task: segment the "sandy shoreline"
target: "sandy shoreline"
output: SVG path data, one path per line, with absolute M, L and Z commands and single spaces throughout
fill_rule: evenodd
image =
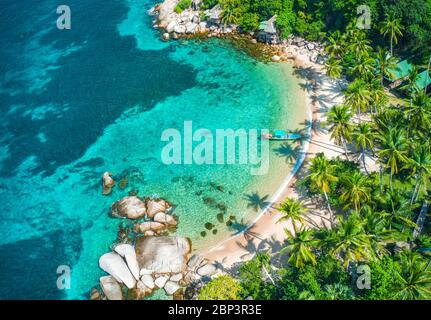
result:
M 343 149 L 332 142 L 329 135 L 320 125 L 326 121 L 326 111 L 334 105 L 341 103 L 343 98 L 342 92 L 343 80 L 334 80 L 326 76 L 324 66 L 310 62 L 310 58 L 307 54 L 299 53 L 293 47 L 288 47 L 285 51 L 288 58 L 292 59 L 299 77 L 306 81 L 304 87 L 306 98 L 306 103 L 309 107 L 309 116 L 312 120 L 310 131 L 310 139 L 304 142 L 303 150 L 305 154 L 305 159 L 299 159 L 295 168 L 283 182 L 271 199 L 271 205 L 262 210 L 248 229 L 231 237 L 202 253 L 203 257 L 217 265 L 222 272 L 234 271 L 236 265 L 251 258 L 257 253 L 263 251 L 278 252 L 286 238 L 284 228 L 293 231 L 293 225 L 289 222 L 277 222 L 282 215 L 276 208 L 287 198 L 303 198 L 301 191 L 295 185 L 296 180 L 305 174 L 305 164 L 318 153 L 324 152 L 328 159 L 343 155 Z M 311 203 L 307 203 L 309 211 L 306 218 L 308 227 L 324 225 L 328 225 L 328 216 L 324 208 L 319 208 Z

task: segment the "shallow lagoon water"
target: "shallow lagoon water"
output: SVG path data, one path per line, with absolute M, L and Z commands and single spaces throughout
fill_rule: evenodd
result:
M 174 203 L 180 223 L 176 234 L 191 237 L 195 251 L 210 246 L 239 230 L 252 220 L 291 169 L 294 159 L 289 145 L 271 144 L 270 170 L 266 176 L 250 176 L 250 165 L 164 165 L 159 157 L 165 144 L 159 140 L 164 129 L 171 128 L 182 130 L 185 121 L 193 121 L 194 128 L 227 129 L 302 128 L 307 114 L 304 95 L 289 65 L 259 63 L 220 39 L 199 43 L 194 41 L 162 42 L 151 26 L 151 18 L 146 15 L 152 1 L 71 1 L 72 17 L 72 31 L 55 30 L 55 2 L 47 0 L 28 6 L 28 1 L 5 1 L 0 11 L 0 32 L 9 45 L 0 50 L 2 80 L 0 80 L 0 103 L 2 130 L 0 136 L 0 200 L 3 206 L 0 222 L 1 239 L 0 244 L 0 298 L 84 299 L 103 273 L 98 267 L 98 257 L 107 251 L 116 238 L 120 220 L 109 218 L 108 211 L 112 202 L 135 191 L 140 195 L 158 195 Z M 118 181 L 126 177 L 128 182 L 124 188 L 116 187 L 110 197 L 101 196 L 100 179 L 104 171 L 112 171 Z M 59 265 L 69 265 L 72 271 L 72 289 L 60 291 L 56 287 L 56 270 Z M 229 228 L 218 220 L 222 211 L 225 218 L 232 215 L 240 222 Z M 39 18 L 30 22 L 26 16 L 36 14 Z M 210 232 L 204 226 L 209 222 L 215 226 Z

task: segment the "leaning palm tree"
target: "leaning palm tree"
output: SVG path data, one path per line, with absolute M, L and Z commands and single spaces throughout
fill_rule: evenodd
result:
M 368 123 L 361 123 L 354 128 L 352 135 L 352 139 L 356 147 L 359 148 L 364 168 L 364 169 L 368 174 L 365 160 L 367 150 L 373 150 L 374 145 L 374 141 L 376 137 L 373 127 Z
M 370 201 L 370 195 L 371 189 L 367 177 L 359 172 L 354 172 L 353 174 L 345 176 L 342 180 L 344 187 L 343 191 L 339 199 L 346 204 L 345 209 L 353 206 L 356 212 L 358 214 L 362 204 Z
M 422 185 L 424 185 L 424 190 L 427 191 L 427 183 L 431 174 L 431 154 L 429 144 L 428 143 L 412 147 L 412 153 L 408 160 L 406 167 L 411 169 L 415 181 L 416 181 L 412 195 L 410 203 L 411 204 L 418 199 Z
M 340 257 L 344 262 L 344 266 L 347 267 L 350 262 L 364 260 L 368 260 L 371 256 L 371 251 L 369 238 L 364 229 L 364 223 L 356 213 L 355 213 L 340 222 L 337 232 L 337 239 L 331 252 L 333 256 Z
M 288 237 L 287 242 L 287 246 L 283 248 L 280 252 L 280 254 L 289 253 L 288 263 L 298 268 L 302 268 L 307 264 L 313 264 L 313 265 L 317 263 L 315 254 L 313 253 L 313 249 L 318 241 L 313 237 L 313 232 L 310 230 L 301 229 L 294 236 L 290 231 L 285 228 L 285 232 Z
M 330 77 L 335 78 L 340 78 L 341 74 L 343 69 L 341 65 L 341 61 L 342 60 L 331 57 L 330 57 L 325 65 L 327 75 Z
M 346 104 L 350 107 L 352 111 L 356 110 L 359 121 L 361 120 L 360 117 L 361 112 L 365 109 L 370 101 L 369 92 L 367 85 L 363 80 L 358 79 L 351 83 L 345 92 Z
M 373 76 L 374 77 L 370 77 L 369 81 L 367 83 L 367 87 L 369 94 L 369 100 L 372 101 L 373 105 L 373 109 L 374 114 L 378 114 L 377 113 L 381 108 L 383 106 L 388 102 L 388 97 L 385 91 L 385 89 L 381 82 Z
M 427 261 L 422 258 L 420 254 L 412 252 L 403 252 L 400 256 L 400 270 L 397 270 L 395 274 L 396 279 L 399 284 L 394 294 L 394 298 L 399 299 L 406 300 L 431 299 L 431 270 L 429 270 Z
M 330 190 L 330 183 L 338 181 L 338 178 L 333 174 L 335 169 L 335 165 L 331 164 L 322 152 L 314 158 L 313 157 L 311 165 L 309 168 L 310 173 L 308 177 L 313 187 L 323 193 L 325 199 L 327 204 L 330 215 L 331 225 L 334 226 L 334 218 L 329 199 L 328 194 Z
M 399 173 L 399 165 L 407 162 L 407 142 L 405 132 L 404 130 L 397 128 L 389 128 L 378 135 L 382 145 L 382 149 L 378 153 L 379 157 L 386 163 L 386 167 L 390 169 L 390 190 L 393 191 L 393 175 Z
M 381 83 L 383 86 L 383 79 L 386 77 L 390 77 L 391 75 L 390 70 L 392 70 L 396 68 L 397 63 L 397 59 L 392 56 L 383 49 L 379 47 L 376 56 L 376 66 L 379 72 Z
M 392 14 L 388 14 L 390 15 L 387 15 L 385 20 L 380 24 L 380 33 L 385 36 L 389 36 L 390 38 L 390 48 L 391 56 L 393 56 L 393 43 L 397 44 L 398 42 L 398 37 L 403 35 L 402 31 L 403 29 L 400 19 L 394 18 L 396 17 Z
M 304 219 L 303 215 L 307 212 L 307 209 L 306 209 L 303 201 L 296 200 L 288 198 L 280 205 L 281 206 L 277 209 L 282 213 L 283 216 L 276 222 L 288 221 L 289 219 L 292 223 L 295 232 L 296 234 L 297 230 L 296 224 L 297 222 L 302 223 L 304 223 Z
M 330 127 L 329 131 L 331 134 L 331 138 L 335 140 L 336 143 L 343 146 L 345 152 L 345 156 L 348 161 L 347 142 L 350 142 L 351 138 L 352 126 L 350 122 L 351 118 L 352 117 L 348 106 L 342 105 L 337 106 L 333 106 L 328 113 L 328 123 Z

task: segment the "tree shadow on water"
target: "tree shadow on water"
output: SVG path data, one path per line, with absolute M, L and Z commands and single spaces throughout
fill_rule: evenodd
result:
M 256 192 L 251 194 L 245 195 L 245 199 L 248 203 L 246 208 L 253 208 L 256 212 L 265 208 L 269 205 L 270 205 L 270 201 L 268 201 L 269 195 L 266 195 L 262 197 Z

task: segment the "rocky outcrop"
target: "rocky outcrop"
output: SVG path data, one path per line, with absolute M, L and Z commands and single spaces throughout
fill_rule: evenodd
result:
M 125 258 L 128 267 L 132 274 L 136 280 L 139 280 L 140 274 L 140 269 L 138 264 L 136 255 L 135 250 L 133 246 L 129 244 L 120 244 L 115 247 L 114 251 L 118 253 L 121 257 Z
M 112 188 L 115 186 L 115 182 L 113 178 L 112 177 L 112 173 L 108 172 L 106 172 L 103 174 L 102 181 L 103 191 L 103 195 L 108 195 L 112 192 Z
M 114 277 L 110 276 L 105 276 L 100 278 L 100 285 L 103 291 L 103 292 L 108 300 L 123 300 L 122 290 L 120 285 Z
M 123 218 L 136 219 L 143 218 L 147 212 L 147 208 L 145 202 L 137 196 L 127 196 L 111 205 L 111 215 L 114 217 L 119 217 Z
M 189 239 L 180 237 L 146 237 L 137 239 L 136 250 L 138 261 L 140 267 L 160 273 L 181 273 L 186 270 L 188 257 L 191 251 L 191 248 Z
M 121 256 L 114 252 L 110 252 L 105 254 L 101 256 L 99 260 L 99 264 L 100 268 L 115 278 L 118 282 L 123 283 L 130 289 L 135 287 L 136 281 L 125 262 L 121 257 Z
M 215 265 L 211 264 L 207 264 L 201 267 L 197 270 L 197 274 L 201 276 L 211 276 L 217 273 L 217 268 Z
M 161 199 L 149 199 L 146 204 L 147 210 L 147 216 L 150 218 L 154 218 L 155 215 L 160 212 L 166 213 L 167 212 L 172 208 L 171 204 L 165 200 Z

